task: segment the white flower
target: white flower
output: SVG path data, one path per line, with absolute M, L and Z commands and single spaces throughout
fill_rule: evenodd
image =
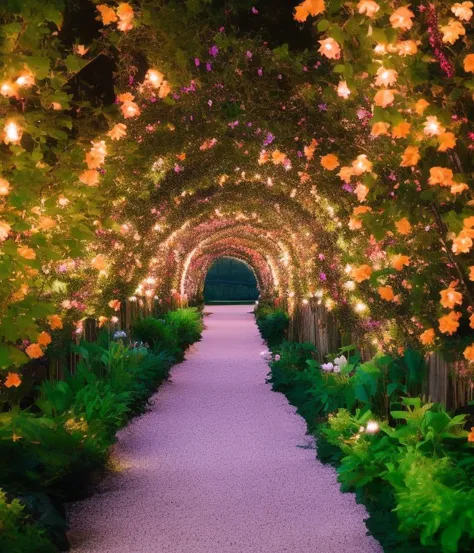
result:
M 118 339 L 126 338 L 127 336 L 126 332 L 124 331 L 116 331 L 113 336 L 113 339 L 117 340 Z
M 366 433 L 373 434 L 375 434 L 379 429 L 379 424 L 375 421 L 368 421 L 366 428 Z
M 327 371 L 332 371 L 334 368 L 334 364 L 329 362 L 321 365 L 322 370 Z
M 348 362 L 347 358 L 343 355 L 342 355 L 339 357 L 335 358 L 334 363 L 338 368 L 338 371 L 336 372 L 340 372 L 340 371 Z

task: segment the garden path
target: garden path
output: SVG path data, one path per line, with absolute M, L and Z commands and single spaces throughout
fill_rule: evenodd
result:
M 98 493 L 72 507 L 70 539 L 73 553 L 379 553 L 383 550 L 372 537 L 367 536 L 363 520 L 366 515 L 364 507 L 356 504 L 354 495 L 340 493 L 334 470 L 316 460 L 312 443 L 305 433 L 305 424 L 282 394 L 272 393 L 265 379 L 269 367 L 259 354 L 264 348 L 249 306 L 207 306 L 206 328 L 202 341 L 189 352 L 186 361 L 172 369 L 172 381 L 164 384 L 155 396 L 151 410 L 120 432 L 112 458 L 121 470 L 105 479 Z

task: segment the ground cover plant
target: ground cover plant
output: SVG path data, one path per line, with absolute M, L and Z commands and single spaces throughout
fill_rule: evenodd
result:
M 367 522 L 368 529 L 382 544 L 386 553 L 416 552 L 451 553 L 472 551 L 474 543 L 474 515 L 472 483 L 474 479 L 474 435 L 465 414 L 452 415 L 440 404 L 423 401 L 420 397 L 423 379 L 424 361 L 419 353 L 409 349 L 401 356 L 379 355 L 364 363 L 354 347 L 344 348 L 325 363 L 321 364 L 314 360 L 314 347 L 309 344 L 283 343 L 271 360 L 270 381 L 274 390 L 284 393 L 307 422 L 309 431 L 317 436 L 318 458 L 336 465 L 342 490 L 356 492 L 358 500 L 367 506 L 370 516 Z
M 81 356 L 74 375 L 67 375 L 64 380 L 44 380 L 37 390 L 34 405 L 22 410 L 19 405 L 10 405 L 9 410 L 0 414 L 0 514 L 2 522 L 0 537 L 0 550 L 11 553 L 47 553 L 67 549 L 67 542 L 65 536 L 66 524 L 63 502 L 80 498 L 103 469 L 117 430 L 125 425 L 130 418 L 146 410 L 148 398 L 168 376 L 171 365 L 183 357 L 183 349 L 200 338 L 202 326 L 200 314 L 192 309 L 169 312 L 165 317 L 169 331 L 152 349 L 141 343 L 125 343 L 123 338 L 110 341 L 108 332 L 103 332 L 97 343 L 81 342 L 71 348 Z

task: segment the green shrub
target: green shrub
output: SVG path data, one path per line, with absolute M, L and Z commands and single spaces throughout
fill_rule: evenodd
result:
M 404 397 L 405 394 L 419 395 L 425 369 L 422 355 L 410 349 L 401 357 L 377 356 L 364 364 L 352 346 L 329 358 L 333 359 L 342 352 L 349 355 L 347 361 L 334 368 L 328 365 L 323 368 L 306 351 L 309 346 L 284 343 L 271 363 L 271 381 L 274 389 L 283 392 L 306 420 L 310 431 L 316 433 L 319 459 L 336 465 L 342 490 L 355 492 L 359 501 L 365 503 L 371 516 L 366 523 L 368 528 L 390 553 L 463 553 L 474 550 L 474 494 L 472 487 L 474 472 L 474 446 L 467 442 L 466 415 L 450 415 L 441 404 L 424 403 L 419 397 Z
M 289 325 L 289 315 L 284 311 L 280 309 L 276 309 L 262 308 L 262 310 L 256 312 L 256 319 L 258 327 L 262 336 L 270 348 L 277 348 L 284 340 L 286 338 Z
M 200 339 L 203 328 L 202 316 L 197 308 L 184 308 L 168 312 L 165 316 L 165 320 L 174 331 L 179 346 L 183 349 L 196 342 Z
M 164 349 L 174 350 L 177 347 L 176 334 L 173 328 L 164 320 L 147 317 L 142 319 L 138 319 L 132 326 L 132 337 L 138 341 L 148 345 L 151 350 Z
M 0 489 L 0 519 L 1 523 L 0 534 L 0 551 L 7 553 L 57 553 L 58 549 L 47 539 L 43 530 L 36 525 L 31 523 L 30 518 L 26 513 L 24 504 L 17 498 L 8 501 L 7 495 L 4 491 Z
M 185 344 L 200 337 L 201 317 L 193 310 L 179 310 L 179 315 L 169 315 L 169 322 L 158 321 L 159 331 L 155 333 L 154 352 L 145 347 L 130 348 L 119 342 L 88 343 L 84 341 L 72 349 L 81 356 L 75 374 L 67 376 L 64 381 L 43 381 L 32 410 L 22 410 L 17 406 L 8 412 L 0 413 L 0 486 L 7 495 L 0 495 L 0 551 L 12 553 L 54 553 L 67 547 L 66 530 L 62 501 L 80 497 L 84 494 L 90 472 L 104 467 L 109 448 L 115 440 L 116 431 L 125 424 L 130 417 L 143 411 L 150 396 L 162 382 L 168 378 L 170 368 L 176 360 L 177 344 Z M 167 349 L 158 350 L 163 345 L 168 345 Z M 158 328 L 153 322 L 149 327 Z

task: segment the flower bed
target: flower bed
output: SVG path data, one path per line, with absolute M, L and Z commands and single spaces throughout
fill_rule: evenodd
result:
M 161 383 L 167 379 L 171 366 L 182 357 L 183 349 L 199 338 L 202 328 L 201 317 L 196 310 L 186 309 L 168 313 L 163 324 L 167 329 L 167 339 L 154 347 L 141 343 L 125 345 L 121 335 L 119 341 L 106 344 L 82 342 L 74 348 L 82 357 L 75 374 L 62 381 L 45 381 L 40 385 L 33 408 L 23 410 L 17 405 L 0 415 L 0 489 L 0 519 L 3 531 L 0 536 L 0 550 L 12 553 L 49 553 L 68 548 L 65 534 L 66 524 L 62 502 L 79 498 L 90 485 L 93 476 L 101 471 L 106 463 L 110 446 L 114 443 L 117 430 L 125 425 L 130 418 L 143 412 L 146 408 L 148 399 Z
M 467 414 L 451 415 L 440 404 L 423 402 L 420 397 L 423 379 L 424 361 L 417 352 L 408 349 L 401 358 L 381 354 L 363 364 L 354 348 L 343 348 L 333 359 L 322 365 L 315 361 L 315 349 L 311 345 L 284 342 L 271 362 L 271 382 L 274 390 L 284 393 L 308 423 L 308 431 L 316 435 L 319 459 L 336 465 L 342 490 L 355 492 L 358 501 L 365 504 L 371 516 L 366 523 L 369 531 L 380 541 L 386 552 L 449 553 L 473 551 L 474 545 L 474 493 L 472 487 L 474 475 L 474 431 L 466 432 Z

